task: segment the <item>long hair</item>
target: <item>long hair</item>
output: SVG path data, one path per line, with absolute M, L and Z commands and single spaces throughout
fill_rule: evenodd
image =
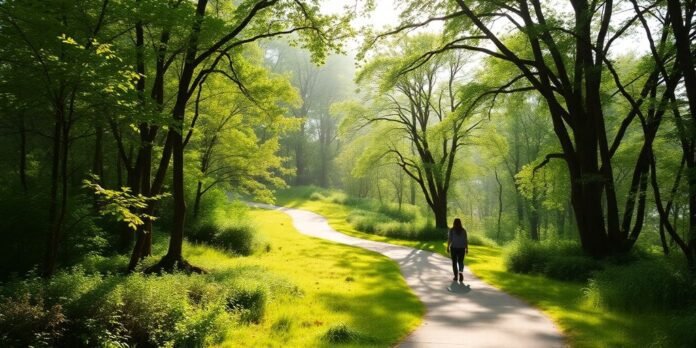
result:
M 456 232 L 457 234 L 461 234 L 464 230 L 460 219 L 459 218 L 455 218 L 453 222 L 453 225 L 452 230 Z

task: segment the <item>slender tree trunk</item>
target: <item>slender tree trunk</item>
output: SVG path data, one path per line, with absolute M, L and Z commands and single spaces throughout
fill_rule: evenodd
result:
M 498 176 L 497 171 L 498 170 L 494 170 L 495 178 L 498 185 L 498 207 L 497 226 L 496 239 L 499 243 L 501 240 L 501 222 L 503 207 L 503 198 L 502 194 L 503 188 L 502 184 Z
M 304 145 L 305 139 L 305 124 L 304 119 L 301 122 L 298 136 L 296 140 L 295 147 L 296 176 L 296 185 L 303 185 L 307 184 L 306 176 L 305 159 L 305 149 Z
M 184 63 L 179 80 L 176 101 L 172 113 L 173 126 L 169 130 L 168 138 L 172 143 L 173 175 L 172 187 L 173 185 L 174 219 L 167 254 L 155 265 L 147 269 L 148 273 L 155 272 L 170 271 L 176 268 L 189 272 L 201 273 L 203 270 L 190 264 L 184 260 L 182 253 L 186 212 L 186 205 L 184 193 L 184 150 L 183 137 L 185 113 L 194 72 L 196 68 L 195 62 L 198 46 L 198 41 L 207 4 L 207 0 L 199 0 L 196 6 L 196 19 L 193 24 L 184 59 Z
M 27 136 L 25 126 L 24 115 L 20 115 L 20 124 L 19 128 L 20 144 L 19 169 L 20 182 L 23 190 L 25 194 L 28 193 L 28 184 L 26 171 L 27 163 L 26 165 L 27 151 Z
M 50 228 L 45 249 L 45 253 L 42 273 L 44 277 L 49 277 L 54 273 L 56 266 L 58 237 L 62 224 L 62 209 L 58 195 L 61 183 L 60 178 L 60 173 L 63 141 L 62 142 L 63 114 L 64 111 L 61 105 L 56 112 L 56 119 L 54 124 L 53 141 L 53 149 L 51 169 L 51 182 L 49 202 L 49 216 Z
M 530 238 L 535 241 L 539 241 L 540 240 L 539 229 L 539 221 L 540 219 L 538 210 L 535 205 L 537 205 L 533 203 L 532 210 L 531 208 L 529 214 L 530 234 Z
M 99 177 L 101 182 L 105 182 L 104 178 L 103 151 L 103 128 L 99 123 L 95 127 L 95 144 L 93 160 L 92 172 Z
M 659 229 L 660 240 L 664 255 L 669 255 L 669 251 L 670 251 L 669 247 L 667 243 L 665 232 L 665 226 L 664 222 L 662 218 L 660 218 Z
M 202 191 L 202 182 L 199 180 L 197 184 L 197 188 L 195 198 L 193 210 L 193 215 L 194 219 L 198 218 L 199 213 L 200 203 L 203 194 Z

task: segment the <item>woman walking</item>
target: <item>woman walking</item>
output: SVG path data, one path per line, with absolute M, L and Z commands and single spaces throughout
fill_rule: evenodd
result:
M 451 257 L 454 276 L 453 281 L 463 282 L 464 261 L 464 257 L 468 252 L 468 241 L 467 232 L 463 227 L 460 218 L 455 218 L 453 222 L 453 226 L 449 231 L 448 235 L 447 250 Z

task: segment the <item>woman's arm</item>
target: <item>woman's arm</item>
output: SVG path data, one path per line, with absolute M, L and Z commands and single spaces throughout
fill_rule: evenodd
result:
M 464 232 L 465 242 L 465 246 L 464 250 L 465 254 L 468 254 L 468 234 L 466 230 L 462 231 Z

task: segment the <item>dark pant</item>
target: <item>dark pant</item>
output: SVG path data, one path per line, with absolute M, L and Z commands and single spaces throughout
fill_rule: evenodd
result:
M 451 247 L 450 253 L 452 262 L 453 271 L 455 276 L 457 276 L 459 272 L 463 272 L 464 270 L 464 264 L 465 248 L 457 248 Z

